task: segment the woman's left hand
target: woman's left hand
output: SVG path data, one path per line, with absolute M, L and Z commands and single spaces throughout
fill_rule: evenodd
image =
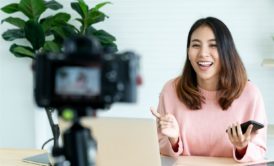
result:
M 227 130 L 228 135 L 231 142 L 235 147 L 237 150 L 241 150 L 247 147 L 247 146 L 251 139 L 251 136 L 253 125 L 249 125 L 248 128 L 244 134 L 243 134 L 239 123 L 235 123 L 237 124 L 232 124 Z

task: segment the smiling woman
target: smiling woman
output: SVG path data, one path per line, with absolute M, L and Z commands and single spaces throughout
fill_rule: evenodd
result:
M 196 21 L 191 28 L 188 35 L 187 46 L 187 57 L 182 75 L 167 82 L 161 93 L 159 101 L 158 110 L 151 109 L 153 115 L 157 118 L 160 150 L 163 155 L 175 156 L 184 155 L 226 157 L 232 157 L 239 162 L 248 162 L 263 159 L 266 151 L 266 127 L 256 132 L 252 132 L 253 125 L 249 125 L 247 130 L 244 134 L 239 124 L 249 120 L 255 120 L 267 126 L 267 123 L 263 100 L 259 91 L 254 84 L 248 81 L 246 71 L 239 55 L 236 50 L 232 36 L 229 30 L 224 23 L 216 18 L 208 17 Z

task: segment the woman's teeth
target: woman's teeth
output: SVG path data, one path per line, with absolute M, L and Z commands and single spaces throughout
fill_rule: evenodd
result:
M 198 62 L 198 65 L 208 67 L 212 65 L 214 63 L 212 62 Z

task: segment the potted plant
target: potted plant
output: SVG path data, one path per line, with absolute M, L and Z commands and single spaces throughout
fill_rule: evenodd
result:
M 103 30 L 94 28 L 94 24 L 104 21 L 104 20 L 109 17 L 99 10 L 107 4 L 111 2 L 103 2 L 98 4 L 91 8 L 82 0 L 78 0 L 74 2 L 71 2 L 71 8 L 79 14 L 80 18 L 75 19 L 80 22 L 80 27 L 77 27 L 69 22 L 72 14 L 64 12 L 58 12 L 63 6 L 55 0 L 46 1 L 44 0 L 20 0 L 20 3 L 11 3 L 1 8 L 2 11 L 11 15 L 17 12 L 20 12 L 27 17 L 14 17 L 10 16 L 2 20 L 2 23 L 6 22 L 13 25 L 15 28 L 9 29 L 2 34 L 3 39 L 7 41 L 14 41 L 18 39 L 26 39 L 30 45 L 21 45 L 14 43 L 10 46 L 10 52 L 17 57 L 28 57 L 34 59 L 37 53 L 46 52 L 61 52 L 64 39 L 77 35 L 94 36 L 98 38 L 103 47 L 114 52 L 118 51 L 115 42 L 116 40 L 114 36 Z M 49 9 L 54 10 L 56 14 L 45 17 L 41 17 L 44 12 Z

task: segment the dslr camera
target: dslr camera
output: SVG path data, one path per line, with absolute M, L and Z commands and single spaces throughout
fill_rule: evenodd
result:
M 80 117 L 89 115 L 87 110 L 91 110 L 96 113 L 95 109 L 100 109 L 108 108 L 112 103 L 119 102 L 136 102 L 137 98 L 137 85 L 141 79 L 138 74 L 139 64 L 139 57 L 132 52 L 116 53 L 112 53 L 109 51 L 104 51 L 99 43 L 95 38 L 81 37 L 75 37 L 64 42 L 64 46 L 63 53 L 46 53 L 38 54 L 34 67 L 35 72 L 34 79 L 35 83 L 34 92 L 35 100 L 38 106 L 45 107 L 47 112 L 54 136 L 54 144 L 52 154 L 56 159 L 54 166 L 66 166 L 68 161 L 71 166 L 95 166 L 95 160 L 97 145 L 97 141 L 93 138 L 91 130 L 81 125 Z M 58 138 L 60 133 L 58 125 L 54 125 L 50 115 L 50 109 L 58 109 L 59 116 L 67 108 L 72 109 L 74 114 L 71 127 L 64 132 L 63 137 L 63 147 L 58 146 Z
M 56 54 L 54 53 L 46 53 L 37 55 L 35 67 L 35 86 L 34 93 L 36 102 L 38 106 L 43 107 L 61 108 L 65 107 L 80 108 L 85 108 L 89 107 L 93 109 L 102 108 L 100 109 L 108 108 L 113 102 L 136 102 L 137 94 L 137 84 L 139 64 L 139 56 L 138 56 L 132 52 L 116 53 L 111 53 L 104 51 L 99 43 L 95 38 L 81 37 L 75 37 L 64 42 L 64 48 L 63 53 Z

